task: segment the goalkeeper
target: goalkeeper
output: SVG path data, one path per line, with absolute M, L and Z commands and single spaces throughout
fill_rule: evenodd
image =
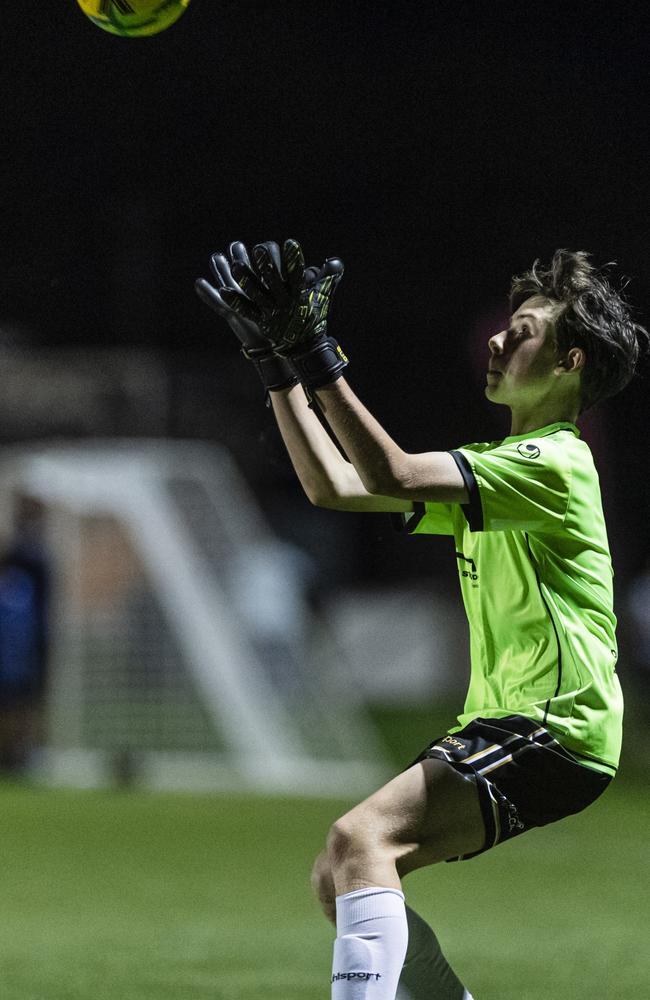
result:
M 299 480 L 311 503 L 336 510 L 397 512 L 410 533 L 453 535 L 461 590 L 470 628 L 471 668 L 468 693 L 458 724 L 426 747 L 415 763 L 334 823 L 312 877 L 324 910 L 337 927 L 331 982 L 333 1000 L 466 1000 L 471 996 L 447 964 L 432 930 L 405 904 L 401 879 L 415 869 L 438 862 L 470 858 L 524 832 L 584 809 L 602 794 L 616 773 L 621 743 L 622 697 L 615 669 L 617 656 L 611 563 L 597 474 L 575 422 L 583 411 L 626 386 L 649 342 L 647 331 L 633 321 L 628 305 L 584 252 L 556 251 L 547 270 L 538 265 L 511 282 L 509 326 L 489 338 L 485 393 L 492 402 L 509 407 L 512 425 L 504 440 L 421 454 L 404 452 L 361 403 L 344 377 L 348 359 L 326 327 L 329 307 L 344 266 L 334 258 L 319 268 L 306 268 L 300 246 L 290 239 L 281 250 L 275 243 L 258 244 L 250 258 L 241 242 L 212 258 L 212 280 L 197 282 L 198 294 L 228 322 L 259 373 Z M 313 409 L 318 406 L 347 458 L 343 457 Z

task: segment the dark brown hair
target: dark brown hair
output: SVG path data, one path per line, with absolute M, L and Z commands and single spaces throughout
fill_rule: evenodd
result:
M 650 341 L 648 330 L 633 321 L 630 306 L 608 281 L 603 269 L 598 270 L 589 262 L 590 255 L 583 251 L 573 252 L 560 248 L 554 254 L 548 269 L 542 269 L 537 259 L 530 270 L 512 280 L 510 292 L 510 308 L 513 313 L 530 297 L 539 294 L 561 305 L 555 320 L 558 354 L 565 354 L 572 346 L 583 348 L 587 356 L 581 375 L 581 413 L 603 399 L 615 394 L 627 385 L 637 371 L 639 361 L 647 354 Z

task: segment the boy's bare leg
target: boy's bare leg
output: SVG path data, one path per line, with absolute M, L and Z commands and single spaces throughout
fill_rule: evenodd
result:
M 376 1000 L 393 999 L 399 989 L 399 998 L 457 1000 L 468 995 L 442 956 L 434 934 L 418 916 L 404 907 L 400 878 L 414 869 L 481 849 L 485 835 L 476 787 L 442 760 L 426 760 L 407 770 L 338 820 L 329 833 L 327 850 L 320 855 L 314 867 L 313 882 L 327 916 L 336 920 L 338 934 L 334 949 L 333 996 L 340 1000 L 372 996 Z

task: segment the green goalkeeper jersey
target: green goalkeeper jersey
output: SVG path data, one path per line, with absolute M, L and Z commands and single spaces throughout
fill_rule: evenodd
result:
M 418 503 L 408 522 L 409 532 L 454 535 L 462 595 L 470 627 L 471 677 L 463 714 L 459 716 L 458 730 L 477 717 L 494 718 L 518 713 L 539 721 L 582 762 L 611 774 L 617 767 L 621 746 L 623 702 L 616 671 L 617 650 L 613 604 L 613 573 L 597 474 L 589 448 L 573 423 L 561 422 L 496 442 L 471 444 L 452 451 L 470 495 L 468 504 Z

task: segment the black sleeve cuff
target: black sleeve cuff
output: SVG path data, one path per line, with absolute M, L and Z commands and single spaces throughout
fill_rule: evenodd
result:
M 469 495 L 469 503 L 460 505 L 471 531 L 484 531 L 484 524 L 482 507 L 479 489 L 472 469 L 467 459 L 460 451 L 450 451 L 458 467 Z
M 396 513 L 390 515 L 393 527 L 396 531 L 401 532 L 405 531 L 410 534 L 414 532 L 421 521 L 425 514 L 425 506 L 424 502 L 416 501 L 412 504 L 414 509 L 412 514 Z

